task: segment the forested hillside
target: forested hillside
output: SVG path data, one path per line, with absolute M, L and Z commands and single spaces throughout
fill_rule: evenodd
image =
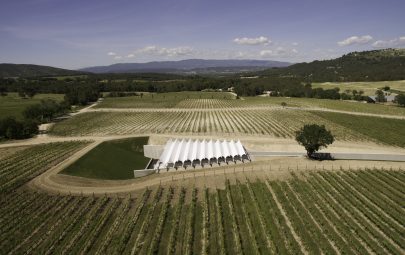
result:
M 256 73 L 262 76 L 268 76 L 293 77 L 301 79 L 307 82 L 325 82 L 348 81 L 373 81 L 396 80 L 405 80 L 405 49 L 385 49 L 379 50 L 359 52 L 353 52 L 336 59 L 319 61 L 314 61 L 310 63 L 303 63 L 295 64 L 285 68 L 275 69 L 270 69 Z
M 85 73 L 83 72 L 76 71 L 46 66 L 26 64 L 9 64 L 3 63 L 5 64 L 0 64 L 0 77 L 28 77 L 51 76 L 58 76 L 75 75 L 79 75 Z

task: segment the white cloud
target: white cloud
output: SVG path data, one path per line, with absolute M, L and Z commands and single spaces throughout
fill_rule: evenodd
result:
M 260 56 L 263 57 L 267 57 L 274 56 L 274 54 L 272 50 L 264 50 L 260 51 Z
M 135 56 L 135 55 L 131 53 L 132 54 L 128 54 L 127 57 L 128 58 L 134 58 Z
M 153 55 L 158 56 L 174 57 L 181 56 L 185 56 L 190 55 L 194 53 L 194 50 L 190 47 L 181 47 L 169 48 L 154 46 L 148 46 L 143 48 L 136 51 L 136 53 L 141 54 Z
M 294 56 L 298 54 L 298 50 L 294 49 L 288 49 L 281 47 L 279 47 L 274 50 L 269 49 L 267 50 L 263 50 L 259 53 L 262 58 L 276 57 L 283 58 L 290 57 Z
M 241 45 L 266 45 L 271 44 L 272 41 L 268 38 L 264 36 L 259 36 L 261 37 L 253 38 L 249 38 L 245 37 L 241 38 L 236 38 L 232 41 L 235 43 Z
M 118 60 L 122 59 L 122 56 L 114 56 L 115 61 L 116 60 Z
M 300 45 L 296 42 L 293 42 L 292 44 L 293 46 L 297 46 Z
M 114 52 L 108 52 L 107 55 L 110 56 L 115 56 L 118 55 Z
M 368 35 L 363 35 L 365 36 L 353 36 L 346 39 L 337 43 L 339 44 L 337 45 L 342 46 L 347 46 L 355 44 L 366 44 L 373 40 L 372 36 Z
M 372 46 L 376 48 L 381 48 L 398 47 L 405 46 L 405 36 L 401 36 L 401 37 L 386 41 L 382 40 L 379 40 L 373 43 Z

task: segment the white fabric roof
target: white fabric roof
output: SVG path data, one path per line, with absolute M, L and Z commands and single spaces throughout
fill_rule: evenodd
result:
M 247 154 L 243 146 L 239 140 L 235 142 L 234 140 L 228 141 L 212 140 L 212 139 L 208 141 L 204 140 L 200 140 L 182 139 L 181 140 L 177 139 L 174 140 L 170 139 L 166 144 L 162 153 L 156 165 L 156 168 L 160 166 L 163 167 L 167 167 L 167 165 L 172 163 L 189 161 L 218 158 L 223 157 L 229 157 L 242 156 Z

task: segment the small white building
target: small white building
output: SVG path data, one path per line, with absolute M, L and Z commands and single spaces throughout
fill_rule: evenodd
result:
M 214 163 L 218 164 L 232 162 L 248 160 L 251 161 L 249 155 L 240 141 L 212 140 L 173 139 L 170 139 L 162 149 L 161 147 L 152 153 L 148 153 L 149 155 L 157 156 L 157 151 L 161 152 L 161 153 L 157 161 L 154 165 L 154 169 L 157 170 L 166 168 L 183 166 L 182 167 L 201 165 L 203 167 L 208 164 L 211 165 Z

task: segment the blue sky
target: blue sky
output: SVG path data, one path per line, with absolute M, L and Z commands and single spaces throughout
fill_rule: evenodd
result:
M 94 65 L 104 65 L 122 62 L 143 62 L 159 60 L 175 60 L 193 58 L 218 59 L 264 59 L 297 62 L 332 58 L 356 50 L 366 50 L 393 47 L 405 47 L 405 0 L 293 0 L 242 1 L 200 0 L 110 0 L 2 0 L 0 11 L 0 62 L 41 64 L 74 69 Z

